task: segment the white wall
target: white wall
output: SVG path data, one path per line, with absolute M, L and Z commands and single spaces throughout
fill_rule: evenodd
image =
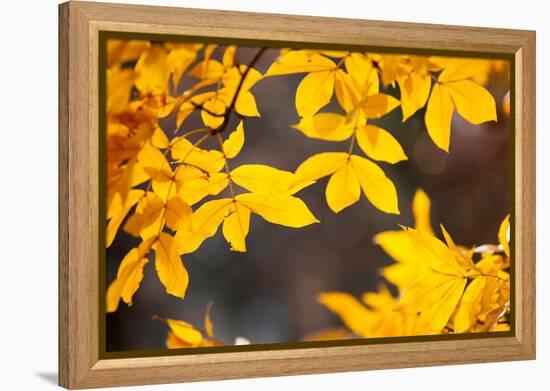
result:
M 7 389 L 53 389 L 57 367 L 57 0 L 13 0 L 1 2 L 0 23 L 0 132 L 1 208 L 0 218 L 3 272 L 0 276 L 0 349 L 3 365 L 0 383 Z M 328 389 L 455 390 L 519 390 L 548 378 L 550 348 L 547 323 L 550 319 L 548 306 L 549 294 L 548 256 L 543 255 L 550 252 L 549 235 L 549 213 L 550 186 L 544 169 L 550 169 L 550 139 L 546 112 L 548 108 L 550 87 L 546 72 L 550 67 L 548 55 L 549 23 L 541 1 L 467 0 L 448 2 L 432 0 L 355 1 L 351 0 L 311 1 L 281 0 L 217 0 L 143 1 L 133 0 L 134 3 L 296 14 L 529 29 L 537 29 L 538 109 L 537 161 L 538 237 L 537 249 L 538 299 L 538 361 L 520 362 L 308 376 L 150 387 L 156 389 L 214 390 L 219 387 L 228 390 Z

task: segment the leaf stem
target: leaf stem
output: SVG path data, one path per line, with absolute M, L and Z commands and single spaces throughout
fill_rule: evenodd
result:
M 192 146 L 182 159 L 180 161 L 180 165 L 178 165 L 174 171 L 167 191 L 166 198 L 164 201 L 164 207 L 161 214 L 160 220 L 161 222 L 157 236 L 159 237 L 163 230 L 165 224 L 166 206 L 179 169 L 185 164 L 185 160 L 188 158 L 195 148 L 198 148 L 200 145 L 211 137 L 211 133 L 207 133 L 196 142 Z
M 220 133 L 216 133 L 216 136 L 220 146 L 220 148 L 224 158 L 224 169 L 226 173 L 228 178 L 229 190 L 232 198 L 234 199 L 235 197 L 235 192 L 233 186 L 233 181 L 230 174 L 230 169 L 229 164 L 223 145 L 223 141 L 221 136 Z
M 229 106 L 226 110 L 224 114 L 224 119 L 221 125 L 217 128 L 212 130 L 211 133 L 214 134 L 223 132 L 227 127 L 232 112 L 234 111 L 236 103 L 245 80 L 249 72 L 258 61 L 263 54 L 267 49 L 266 47 L 262 47 L 256 54 L 247 67 L 242 76 L 236 89 L 236 91 Z

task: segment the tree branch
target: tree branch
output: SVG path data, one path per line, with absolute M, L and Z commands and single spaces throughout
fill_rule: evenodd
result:
M 249 64 L 247 68 L 243 73 L 232 100 L 229 107 L 228 107 L 223 115 L 224 119 L 221 125 L 215 129 L 212 129 L 211 134 L 215 134 L 223 132 L 226 128 L 229 122 L 230 115 L 234 110 L 236 102 L 245 80 L 249 72 L 258 61 L 262 55 L 267 49 L 266 47 L 262 47 L 257 53 L 254 57 Z

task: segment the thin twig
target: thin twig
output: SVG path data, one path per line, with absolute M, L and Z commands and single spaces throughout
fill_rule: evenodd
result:
M 231 113 L 233 112 L 237 100 L 245 80 L 249 72 L 258 61 L 262 55 L 268 48 L 264 47 L 259 50 L 255 56 L 251 61 L 243 74 L 241 79 L 236 89 L 236 91 L 231 102 L 229 106 L 226 110 L 224 114 L 224 119 L 221 125 L 217 128 L 212 130 L 212 134 L 220 133 L 224 131 L 227 127 Z

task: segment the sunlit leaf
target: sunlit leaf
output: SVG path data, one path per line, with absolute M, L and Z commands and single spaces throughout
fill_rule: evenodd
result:
M 248 235 L 250 222 L 250 210 L 244 206 L 239 202 L 235 202 L 228 208 L 227 215 L 224 221 L 222 230 L 225 238 L 230 245 L 231 251 L 246 252 L 246 236 Z
M 273 193 L 284 194 L 289 194 L 289 190 L 295 177 L 293 173 L 286 171 L 280 170 L 270 166 L 257 164 L 251 164 L 247 165 L 242 165 L 233 170 L 230 175 L 232 179 L 235 183 L 251 192 L 269 194 Z
M 369 118 L 379 118 L 387 114 L 393 110 L 400 105 L 400 102 L 396 99 L 389 95 L 380 93 L 370 95 L 361 103 L 361 107 L 365 115 Z
M 315 223 L 319 222 L 311 212 L 303 201 L 296 197 L 290 195 L 274 194 L 269 195 L 252 193 L 245 193 L 236 196 L 236 200 L 244 206 L 262 217 L 269 222 L 289 227 L 300 228 Z
M 368 337 L 373 325 L 374 318 L 371 311 L 365 307 L 362 303 L 352 296 L 346 293 L 340 292 L 326 292 L 319 295 L 318 294 L 317 301 L 339 316 L 348 328 L 361 337 Z
M 438 83 L 436 83 L 432 89 L 431 95 L 428 101 L 425 119 L 426 127 L 429 134 L 434 143 L 440 148 L 447 152 L 449 151 L 449 147 L 451 130 L 451 122 L 454 106 L 451 97 L 445 87 Z
M 357 202 L 360 198 L 361 190 L 358 179 L 355 172 L 350 164 L 346 164 L 341 167 L 331 176 L 326 189 L 326 197 L 329 207 L 336 213 Z
M 127 305 L 132 305 L 132 297 L 137 290 L 143 278 L 143 268 L 148 261 L 147 255 L 154 239 L 150 239 L 140 243 L 139 247 L 131 249 L 123 259 L 119 267 L 116 279 L 108 286 L 106 298 L 107 302 L 106 307 L 107 312 L 113 312 L 117 310 L 121 298 Z
M 375 160 L 382 161 L 393 164 L 408 159 L 398 141 L 387 131 L 377 126 L 367 124 L 357 128 L 356 135 L 358 144 L 365 154 L 369 157 Z
M 305 135 L 311 138 L 315 138 L 330 141 L 342 141 L 348 139 L 353 133 L 354 129 L 354 125 L 352 122 L 348 122 L 346 117 L 342 115 L 333 113 L 319 113 L 310 117 L 305 117 L 301 119 L 299 123 L 292 126 L 296 129 L 300 131 Z
M 503 220 L 499 228 L 498 234 L 498 238 L 499 242 L 503 249 L 507 257 L 510 257 L 509 236 L 510 238 L 510 215 L 507 215 Z
M 326 57 L 310 51 L 289 51 L 276 60 L 267 71 L 266 76 L 282 75 L 296 73 L 300 73 L 322 71 L 330 70 L 335 68 L 335 63 Z
M 235 131 L 231 132 L 228 137 L 223 143 L 223 152 L 226 158 L 232 159 L 240 152 L 244 144 L 244 130 L 243 123 L 241 120 Z
M 299 116 L 304 117 L 315 115 L 314 114 L 330 102 L 334 89 L 334 74 L 331 70 L 327 72 L 317 72 L 308 74 L 299 85 L 296 94 L 296 108 Z
M 363 192 L 369 201 L 377 208 L 387 213 L 399 214 L 398 202 L 396 189 L 393 183 L 385 174 L 381 168 L 369 160 L 356 155 L 352 155 L 350 162 L 356 174 Z
M 496 110 L 496 104 L 494 98 L 487 90 L 471 80 L 463 80 L 445 84 L 445 87 L 452 99 L 459 114 L 468 121 L 473 124 L 478 124 L 489 121 L 496 121 L 497 117 Z
M 166 233 L 161 233 L 154 245 L 156 255 L 155 262 L 157 273 L 161 282 L 164 286 L 167 293 L 183 299 L 185 295 L 189 281 L 189 277 L 187 271 L 179 254 L 179 246 L 177 241 L 170 235 Z
M 420 231 L 434 236 L 433 228 L 432 228 L 430 215 L 431 209 L 431 201 L 427 194 L 421 189 L 417 189 L 414 196 L 412 204 L 412 210 L 415 221 L 415 228 Z

